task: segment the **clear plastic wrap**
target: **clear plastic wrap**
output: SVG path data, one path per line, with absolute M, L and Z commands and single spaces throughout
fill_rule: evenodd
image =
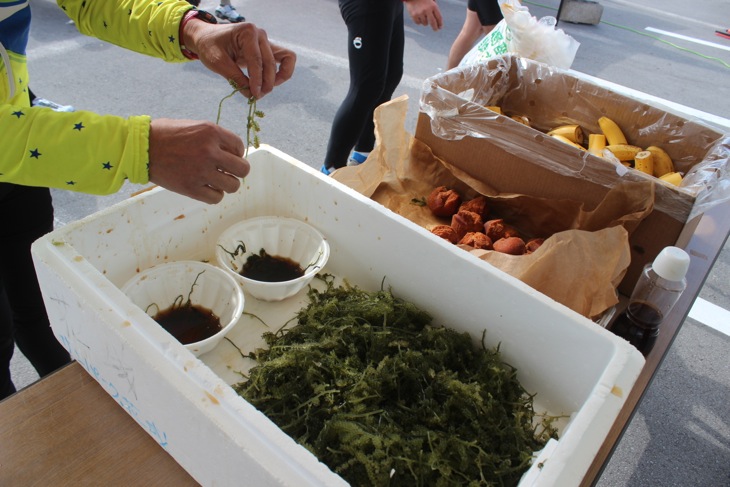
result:
M 555 17 L 548 16 L 538 19 L 530 14 L 529 9 L 521 4 L 518 0 L 499 0 L 503 18 L 490 32 L 466 54 L 459 65 L 465 65 L 483 62 L 491 57 L 510 53 L 562 68 L 570 68 L 573 62 L 580 43 L 562 30 L 556 28 L 557 21 Z
M 557 173 L 576 178 L 582 178 L 610 188 L 620 180 L 652 180 L 657 182 L 655 208 L 684 223 L 715 205 L 730 200 L 730 136 L 695 115 L 693 111 L 669 102 L 664 106 L 651 97 L 629 96 L 607 82 L 605 86 L 577 72 L 558 68 L 513 55 L 506 55 L 478 64 L 460 67 L 429 78 L 424 82 L 419 109 L 430 118 L 432 132 L 439 137 L 450 140 L 459 140 L 465 137 L 484 138 L 507 152 Z M 654 144 L 665 149 L 673 159 L 676 169 L 685 175 L 680 187 L 674 186 L 642 173 L 569 146 L 547 135 L 547 131 L 560 125 L 579 124 L 586 135 L 599 132 L 598 119 L 604 115 L 618 122 L 630 143 L 644 148 Z M 525 116 L 530 120 L 530 127 L 513 120 L 510 116 Z M 503 116 L 491 110 L 486 106 L 500 106 Z

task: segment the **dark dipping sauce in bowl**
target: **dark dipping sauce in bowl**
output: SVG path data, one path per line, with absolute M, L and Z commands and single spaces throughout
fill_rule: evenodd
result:
M 214 335 L 222 329 L 221 321 L 211 310 L 201 306 L 189 304 L 191 305 L 172 306 L 157 313 L 153 318 L 157 322 L 167 331 L 171 334 L 181 343 L 185 345 L 198 342 L 207 339 Z
M 300 264 L 286 257 L 274 256 L 270 255 L 262 248 L 258 254 L 253 254 L 248 257 L 240 273 L 242 276 L 253 280 L 265 282 L 280 282 L 293 280 L 304 275 L 304 271 Z

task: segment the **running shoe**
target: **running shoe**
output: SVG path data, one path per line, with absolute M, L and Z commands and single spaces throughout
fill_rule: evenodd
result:
M 215 8 L 215 15 L 219 18 L 234 23 L 244 22 L 245 18 L 236 11 L 235 7 L 228 5 L 221 5 Z
M 357 152 L 353 151 L 349 158 L 348 157 L 347 166 L 356 166 L 362 164 L 367 159 L 367 155 Z

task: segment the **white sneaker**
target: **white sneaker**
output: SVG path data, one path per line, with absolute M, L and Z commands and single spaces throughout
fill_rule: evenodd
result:
M 75 107 L 68 105 L 60 105 L 52 101 L 42 98 L 35 98 L 32 103 L 32 106 L 39 107 L 47 107 L 59 112 L 75 112 Z
M 239 14 L 233 6 L 229 5 L 222 5 L 215 8 L 215 15 L 221 19 L 227 20 L 233 23 L 244 22 L 246 18 Z

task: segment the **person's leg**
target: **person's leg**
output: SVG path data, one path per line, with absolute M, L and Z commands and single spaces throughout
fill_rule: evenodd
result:
M 490 33 L 493 29 L 503 18 L 503 15 L 498 0 L 470 0 L 469 4 L 475 6 L 471 9 L 476 11 L 480 23 L 482 27 L 482 30 L 485 35 Z
M 3 283 L 10 310 L 11 322 L 10 326 L 16 344 L 41 377 L 70 362 L 70 356 L 56 339 L 50 325 L 37 279 L 30 249 L 33 242 L 53 229 L 53 210 L 50 192 L 47 188 L 26 187 L 10 185 L 12 190 L 0 201 L 0 246 L 4 251 L 0 254 L 0 278 Z M 2 328 L 9 326 L 5 323 Z
M 349 154 L 364 132 L 372 129 L 372 119 L 373 111 L 383 97 L 389 81 L 388 72 L 391 39 L 396 12 L 400 10 L 402 22 L 402 2 L 371 2 L 367 0 L 340 0 L 340 9 L 348 30 L 348 55 L 350 71 L 350 84 L 348 92 L 337 112 L 333 121 L 324 166 L 330 170 L 345 166 Z M 358 149 L 364 151 L 372 150 L 372 146 L 366 148 L 363 143 Z
M 394 2 L 397 8 L 392 11 L 387 20 L 391 26 L 389 49 L 387 57 L 387 68 L 384 85 L 380 96 L 373 105 L 371 110 L 366 119 L 366 123 L 354 148 L 357 152 L 369 152 L 373 149 L 375 142 L 374 110 L 380 105 L 390 101 L 403 76 L 405 39 L 403 10 L 401 2 Z
M 12 395 L 16 390 L 11 378 L 10 367 L 10 362 L 14 353 L 15 347 L 12 330 L 12 321 L 11 312 L 5 294 L 1 275 L 0 277 L 0 400 Z

